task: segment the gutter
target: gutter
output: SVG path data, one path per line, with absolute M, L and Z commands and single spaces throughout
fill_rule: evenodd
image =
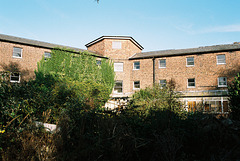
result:
M 204 54 L 213 53 L 229 52 L 236 51 L 240 51 L 240 49 L 238 48 L 234 49 L 227 49 L 217 50 L 213 51 L 215 50 L 209 51 L 200 51 L 196 52 L 182 53 L 171 54 L 153 55 L 141 56 L 135 57 L 133 57 L 139 53 L 137 53 L 135 54 L 128 59 L 130 60 L 145 59 L 152 59 L 154 56 L 154 58 L 169 57 L 179 56 L 188 55 Z
M 153 86 L 155 83 L 155 57 L 152 58 L 153 64 Z

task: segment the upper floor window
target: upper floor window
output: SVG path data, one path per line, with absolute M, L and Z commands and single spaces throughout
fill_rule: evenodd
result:
M 189 81 L 188 82 L 187 87 L 190 88 L 195 88 L 195 78 L 191 78 L 187 80 Z
M 134 62 L 133 65 L 133 69 L 135 70 L 139 70 L 140 68 L 140 62 L 138 61 L 136 62 Z
M 219 77 L 218 80 L 218 87 L 227 87 L 227 77 Z
M 10 82 L 20 83 L 20 73 L 16 72 L 12 72 L 14 73 L 11 73 L 10 78 Z
M 224 54 L 222 55 L 217 55 L 217 64 L 226 64 L 225 55 Z
M 123 93 L 123 81 L 121 80 L 117 80 L 116 82 L 115 80 L 114 93 Z
M 112 41 L 112 49 L 121 49 L 122 45 L 121 41 Z
M 140 89 L 140 81 L 134 81 L 133 85 L 133 89 Z
M 102 65 L 101 64 L 101 60 L 96 60 L 97 67 L 98 66 Z
M 187 60 L 187 66 L 194 66 L 194 57 L 187 57 L 186 62 Z
M 22 48 L 14 47 L 13 50 L 13 57 L 16 58 L 22 58 Z
M 160 59 L 159 62 L 159 68 L 166 68 L 166 59 Z
M 114 65 L 114 71 L 117 72 L 123 72 L 123 62 L 115 62 Z
M 51 58 L 51 53 L 49 52 L 45 52 L 44 55 L 44 60 L 46 60 L 50 58 Z
M 166 82 L 167 84 L 166 79 L 163 80 L 160 80 L 160 86 L 162 87 L 166 87 Z

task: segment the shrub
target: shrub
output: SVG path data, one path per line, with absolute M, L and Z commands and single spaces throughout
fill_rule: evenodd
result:
M 228 90 L 229 94 L 228 93 L 229 99 L 229 105 L 231 110 L 231 114 L 230 115 L 233 119 L 238 120 L 240 120 L 240 73 L 238 73 L 236 77 L 235 75 L 234 81 L 228 86 Z
M 167 110 L 175 112 L 178 112 L 179 114 L 184 113 L 181 104 L 178 100 L 178 95 L 174 90 L 174 86 L 171 84 L 169 84 L 165 87 L 163 87 L 157 84 L 156 84 L 152 87 L 148 87 L 145 89 L 141 89 L 141 90 L 134 93 L 130 102 L 130 108 L 132 108 L 137 111 L 141 111 L 145 113 L 143 114 L 147 114 L 152 110 Z

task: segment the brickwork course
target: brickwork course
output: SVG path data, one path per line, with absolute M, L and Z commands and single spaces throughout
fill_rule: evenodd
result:
M 122 82 L 120 91 L 118 86 L 113 92 L 111 96 L 117 98 L 130 97 L 138 89 L 140 83 L 140 90 L 150 86 L 154 83 L 160 83 L 160 80 L 173 81 L 176 86 L 176 90 L 182 94 L 181 99 L 186 109 L 192 111 L 196 110 L 198 104 L 202 104 L 204 111 L 225 112 L 228 110 L 227 85 L 233 80 L 235 75 L 240 71 L 240 44 L 238 43 L 202 47 L 176 50 L 164 50 L 148 52 L 142 52 L 143 48 L 136 40 L 129 36 L 103 36 L 86 44 L 87 50 L 98 55 L 99 58 L 106 58 L 110 59 L 115 63 L 122 64 L 123 71 L 116 71 L 116 75 L 115 80 Z M 37 67 L 37 62 L 41 60 L 45 52 L 50 52 L 54 47 L 69 48 L 75 51 L 84 51 L 83 49 L 73 48 L 65 46 L 26 39 L 0 34 L 0 52 L 1 56 L 0 65 L 0 71 L 8 70 L 12 72 L 15 66 L 21 74 L 21 79 L 27 79 L 34 78 L 34 71 Z M 13 58 L 13 47 L 22 48 L 22 58 Z M 160 67 L 160 61 L 163 61 L 164 67 Z M 134 68 L 134 64 L 135 63 L 139 66 Z M 187 60 L 191 61 L 189 66 Z

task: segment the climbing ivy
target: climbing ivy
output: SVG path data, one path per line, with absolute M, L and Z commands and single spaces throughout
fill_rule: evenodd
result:
M 101 60 L 101 64 L 97 66 L 96 60 L 97 62 L 96 56 L 91 56 L 93 55 L 86 51 L 77 53 L 70 50 L 56 48 L 52 50 L 51 54 L 51 58 L 43 59 L 38 63 L 38 67 L 36 73 L 37 77 L 40 73 L 44 75 L 50 75 L 55 78 L 66 83 L 71 87 L 73 87 L 77 90 L 79 95 L 83 95 L 88 101 L 93 101 L 95 106 L 97 102 L 102 102 L 98 106 L 102 106 L 108 99 L 112 91 L 114 84 L 114 76 L 115 76 L 113 67 L 113 63 L 107 59 L 103 58 L 97 58 Z

